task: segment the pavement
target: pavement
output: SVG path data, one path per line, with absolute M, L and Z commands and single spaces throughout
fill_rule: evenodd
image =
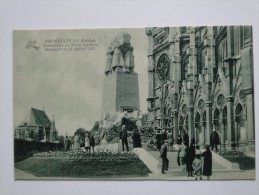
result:
M 209 178 L 212 180 L 255 180 L 255 174 L 256 174 L 255 170 L 245 170 L 247 171 L 239 170 L 235 170 L 233 171 L 229 170 L 225 170 L 221 165 L 214 161 L 213 160 L 212 167 L 212 176 Z M 169 166 L 169 170 L 165 172 L 168 174 L 149 174 L 149 178 L 147 179 L 155 180 L 159 179 L 164 180 L 185 180 L 192 181 L 196 179 L 193 177 L 187 177 L 187 172 L 182 170 L 178 165 L 177 162 L 177 153 L 176 151 L 175 151 L 168 152 Z M 159 152 L 157 151 L 148 151 L 150 154 L 160 161 L 160 165 L 161 163 L 161 159 L 159 156 Z M 206 176 L 202 176 L 203 180 L 206 180 L 207 178 Z

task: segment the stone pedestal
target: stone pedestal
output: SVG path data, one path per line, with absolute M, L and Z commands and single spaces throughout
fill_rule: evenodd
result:
M 103 93 L 102 111 L 103 115 L 116 112 L 121 112 L 126 111 L 130 112 L 135 111 L 139 111 L 140 107 L 139 100 L 138 74 L 133 72 L 129 73 L 121 71 L 116 71 L 111 74 L 110 74 L 104 78 Z

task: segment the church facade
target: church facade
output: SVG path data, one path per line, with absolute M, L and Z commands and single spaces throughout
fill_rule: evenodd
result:
M 148 80 L 149 84 L 148 95 L 148 120 L 150 125 L 156 129 L 162 129 L 164 128 L 172 130 L 175 139 L 185 129 L 188 133 L 190 138 L 194 137 L 200 146 L 209 145 L 211 130 L 216 129 L 220 136 L 221 148 L 241 148 L 247 151 L 254 151 L 255 141 L 254 114 L 253 71 L 253 57 L 252 26 L 202 26 L 200 27 L 186 27 L 146 28 L 146 34 L 148 38 Z
M 54 116 L 52 122 L 47 115 L 44 110 L 34 109 L 36 108 L 31 108 L 27 114 L 22 122 L 15 128 L 14 133 L 14 138 L 32 141 L 37 141 L 54 142 L 57 140 L 58 134 L 58 130 L 57 130 L 55 125 Z

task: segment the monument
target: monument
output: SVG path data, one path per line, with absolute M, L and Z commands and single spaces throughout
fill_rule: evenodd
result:
M 123 32 L 118 34 L 110 44 L 107 50 L 106 55 L 106 59 L 105 74 L 103 88 L 102 111 L 102 119 L 105 127 L 110 117 L 117 113 L 122 113 L 126 111 L 130 113 L 134 111 L 139 111 L 139 97 L 138 74 L 134 70 L 134 61 L 133 48 L 130 42 L 131 37 L 129 33 Z

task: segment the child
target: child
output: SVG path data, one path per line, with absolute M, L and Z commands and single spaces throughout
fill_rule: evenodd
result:
M 195 158 L 192 164 L 194 171 L 195 179 L 196 181 L 198 176 L 199 176 L 201 181 L 202 179 L 202 165 L 201 156 L 200 154 L 196 154 L 195 157 Z

